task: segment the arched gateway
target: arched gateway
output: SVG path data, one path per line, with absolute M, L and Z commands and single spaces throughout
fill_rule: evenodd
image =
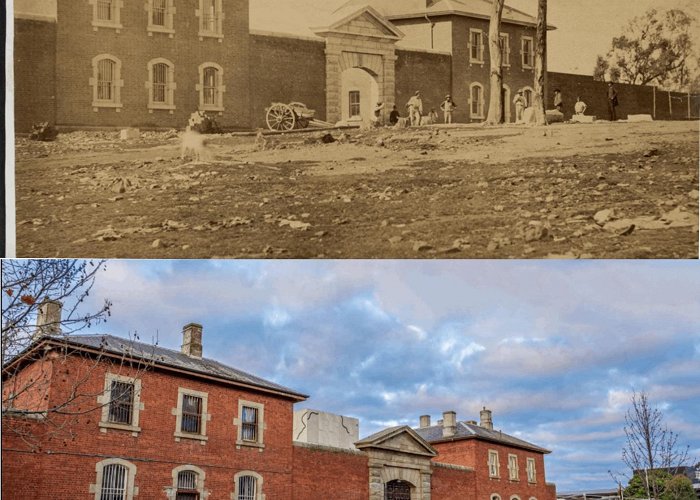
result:
M 373 8 L 366 6 L 359 9 L 348 10 L 342 9 L 335 13 L 333 22 L 328 26 L 312 30 L 326 40 L 326 99 L 327 121 L 333 123 L 340 121 L 369 120 L 377 101 L 385 103 L 384 113 L 388 113 L 395 101 L 395 43 L 404 36 L 394 25 L 387 21 Z

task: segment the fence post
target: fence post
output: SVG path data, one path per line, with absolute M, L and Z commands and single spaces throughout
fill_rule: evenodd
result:
M 653 115 L 654 121 L 656 118 L 656 86 L 652 86 L 653 92 Z
M 672 102 L 671 91 L 668 91 L 669 112 L 669 119 L 671 119 L 673 118 L 672 113 Z

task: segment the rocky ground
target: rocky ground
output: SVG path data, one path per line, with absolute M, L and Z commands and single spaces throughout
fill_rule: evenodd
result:
M 322 132 L 268 136 L 264 151 L 252 136 L 212 136 L 208 161 L 182 161 L 176 132 L 144 132 L 139 139 L 120 141 L 118 133 L 80 132 L 61 134 L 55 142 L 41 143 L 22 138 L 16 140 L 16 177 L 17 257 L 248 258 L 698 258 L 698 122 L 610 123 L 556 124 L 545 128 L 460 126 L 330 132 L 336 142 L 322 143 Z

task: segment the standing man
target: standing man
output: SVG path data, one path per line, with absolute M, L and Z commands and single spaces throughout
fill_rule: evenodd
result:
M 614 86 L 612 81 L 608 83 L 608 105 L 609 109 L 610 121 L 617 121 L 616 111 L 615 107 L 616 108 L 619 104 L 616 90 Z
M 582 101 L 580 97 L 577 97 L 577 102 L 575 103 L 575 107 L 574 107 L 576 115 L 584 115 L 585 112 L 587 108 L 587 105 Z
M 553 103 L 555 108 L 560 112 L 562 112 L 563 108 L 563 102 L 562 95 L 560 89 L 559 90 L 558 88 L 554 90 L 554 101 Z
M 416 126 L 420 125 L 421 117 L 423 113 L 423 107 L 422 102 L 421 95 L 420 91 L 416 91 L 414 96 L 411 97 L 407 104 L 410 122 L 412 126 Z
M 456 105 L 449 94 L 448 94 L 443 102 L 440 107 L 444 114 L 444 124 L 452 124 L 452 114 L 455 107 L 456 109 Z
M 523 95 L 523 90 L 518 90 L 516 95 L 513 100 L 515 106 L 516 114 L 516 124 L 522 123 L 523 117 L 523 112 L 525 108 L 525 99 Z

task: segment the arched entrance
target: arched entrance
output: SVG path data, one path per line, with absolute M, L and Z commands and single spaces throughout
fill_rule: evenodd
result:
M 504 123 L 510 123 L 511 119 L 511 91 L 508 85 L 503 84 L 502 88 L 503 112 L 503 116 L 502 116 Z
M 369 70 L 359 67 L 353 67 L 344 70 L 341 75 L 341 120 L 349 122 L 362 121 L 369 121 L 372 115 L 374 109 L 374 105 L 379 101 L 379 87 L 375 75 Z
M 411 500 L 411 490 L 413 485 L 410 482 L 401 480 L 393 480 L 386 483 L 385 488 L 385 500 Z

